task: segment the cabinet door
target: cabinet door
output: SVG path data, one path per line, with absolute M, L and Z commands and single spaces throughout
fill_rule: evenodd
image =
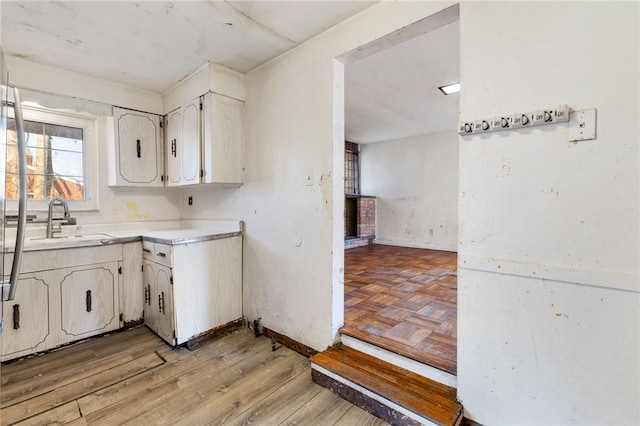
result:
M 172 269 L 149 260 L 143 260 L 144 294 L 144 320 L 146 325 L 163 339 L 171 344 L 175 344 L 174 335 L 175 330 L 173 316 L 174 309 L 173 305 L 172 282 Z
M 134 186 L 163 186 L 163 155 L 160 122 L 160 117 L 153 114 L 114 108 L 114 119 L 117 162 L 116 184 Z
M 41 275 L 35 273 L 32 277 L 24 276 L 19 280 L 14 300 L 2 303 L 4 328 L 2 332 L 2 361 L 53 347 L 48 342 L 50 334 L 49 311 L 49 296 L 50 286 Z
M 177 343 L 180 344 L 197 335 L 242 318 L 242 236 L 233 237 L 173 246 L 173 271 L 174 283 L 173 287 L 174 315 Z
M 167 116 L 167 131 L 168 135 L 166 143 L 167 161 L 167 186 L 174 186 L 200 183 L 201 160 L 201 138 L 200 97 L 179 109 L 172 112 Z
M 144 291 L 143 289 L 144 303 L 144 322 L 149 328 L 155 332 L 157 332 L 157 318 L 158 314 L 157 303 L 153 303 L 157 300 L 157 287 L 155 283 L 155 270 L 154 263 L 145 259 L 143 262 L 143 283 Z
M 181 154 L 182 184 L 196 184 L 200 182 L 201 160 L 201 140 L 200 97 L 182 108 L 182 135 Z
M 166 132 L 167 136 L 165 149 L 166 153 L 166 170 L 167 178 L 166 182 L 167 186 L 176 186 L 181 184 L 181 162 L 178 154 L 182 140 L 182 119 L 181 110 L 177 109 L 168 114 L 166 122 L 167 123 Z
M 118 268 L 117 262 L 112 262 L 79 268 L 69 268 L 61 278 L 60 284 L 61 306 L 61 326 L 63 343 L 75 340 L 119 328 Z
M 171 269 L 165 266 L 156 264 L 155 282 L 156 286 L 156 296 L 157 304 L 157 320 L 156 324 L 157 328 L 157 334 L 172 345 L 174 344 L 173 300 L 171 280 Z
M 238 184 L 242 183 L 242 158 L 244 134 L 244 102 L 228 97 L 214 93 L 208 93 L 204 98 L 203 114 L 204 120 L 204 138 L 203 145 L 204 183 L 231 183 Z

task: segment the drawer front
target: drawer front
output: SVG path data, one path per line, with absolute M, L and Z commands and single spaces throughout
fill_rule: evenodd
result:
M 122 261 L 122 244 L 109 244 L 107 245 L 43 250 L 29 251 L 24 253 L 21 264 L 20 273 L 25 273 L 56 269 L 116 261 Z M 5 253 L 4 260 L 4 271 L 10 271 L 13 259 L 13 253 Z
M 154 243 L 154 260 L 155 262 L 168 267 L 172 267 L 172 247 L 173 246 L 159 243 Z
M 150 241 L 143 240 L 142 243 L 142 247 L 143 253 L 142 255 L 144 259 L 153 260 L 151 261 L 155 260 L 154 251 L 154 243 Z

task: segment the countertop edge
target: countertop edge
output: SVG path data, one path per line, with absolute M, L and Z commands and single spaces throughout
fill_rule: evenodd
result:
M 76 248 L 102 246 L 132 243 L 145 240 L 157 243 L 172 245 L 177 245 L 190 244 L 220 239 L 230 238 L 243 235 L 243 231 L 221 232 L 212 232 L 207 235 L 206 230 L 202 235 L 180 238 L 164 238 L 151 235 L 147 235 L 143 232 L 135 235 L 119 236 L 114 236 L 107 234 L 103 234 L 109 238 L 101 239 L 95 239 L 83 241 L 67 240 L 62 240 L 57 244 L 50 243 L 41 245 L 35 244 L 31 246 L 25 246 L 24 252 L 30 252 L 52 250 L 72 249 Z M 9 254 L 14 252 L 14 247 L 5 247 L 3 252 Z
M 159 237 L 150 236 L 142 234 L 140 239 L 157 243 L 172 245 L 178 245 L 189 244 L 220 239 L 230 238 L 243 235 L 241 231 L 236 231 L 234 232 L 230 232 L 215 234 L 210 234 L 193 237 L 177 238 L 171 239 Z

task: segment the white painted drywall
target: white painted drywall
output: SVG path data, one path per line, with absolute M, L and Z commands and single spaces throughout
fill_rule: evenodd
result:
M 244 312 L 251 320 L 261 316 L 264 325 L 317 350 L 322 350 L 333 343 L 343 322 L 343 223 L 344 191 L 343 174 L 344 108 L 343 67 L 334 58 L 453 4 L 430 2 L 382 2 L 272 61 L 247 74 L 245 162 L 245 185 L 236 189 L 196 188 L 184 190 L 182 218 L 238 218 L 246 221 L 244 245 Z M 313 184 L 306 187 L 306 174 L 311 172 Z M 187 195 L 193 195 L 194 206 L 186 206 Z
M 163 115 L 162 95 L 156 93 L 73 71 L 30 61 L 13 56 L 6 56 L 7 62 L 10 72 L 11 84 L 21 88 L 56 94 L 62 94 L 70 97 L 104 103 L 110 105 Z M 73 64 L 69 64 L 69 68 L 73 68 Z
M 361 193 L 376 196 L 376 243 L 452 251 L 457 251 L 458 205 L 458 135 L 456 129 L 448 132 L 436 133 L 398 140 L 361 145 L 360 161 L 361 167 Z
M 587 2 L 466 2 L 461 4 L 461 119 L 468 120 L 534 110 L 566 103 L 574 110 L 597 108 L 597 140 L 568 143 L 566 124 L 479 136 L 460 137 L 460 187 L 458 353 L 458 395 L 469 417 L 483 424 L 640 424 L 640 409 L 639 158 L 639 3 Z

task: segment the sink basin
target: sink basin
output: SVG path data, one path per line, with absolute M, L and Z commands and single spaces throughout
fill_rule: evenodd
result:
M 36 250 L 66 248 L 99 245 L 104 244 L 109 244 L 117 240 L 108 234 L 98 233 L 93 234 L 69 235 L 56 236 L 52 238 L 40 237 L 31 237 L 25 238 L 24 246 L 26 251 Z
M 24 242 L 32 241 L 40 243 L 48 243 L 46 242 L 57 243 L 65 241 L 73 242 L 71 241 L 90 240 L 109 240 L 115 238 L 107 234 L 101 233 L 96 233 L 94 234 L 68 235 L 56 236 L 51 238 L 43 237 L 36 237 L 26 238 Z

